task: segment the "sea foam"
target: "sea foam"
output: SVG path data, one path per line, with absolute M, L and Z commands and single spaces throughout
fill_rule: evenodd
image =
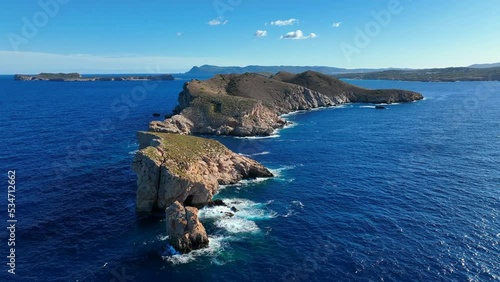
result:
M 200 210 L 199 214 L 200 220 L 211 219 L 215 221 L 215 226 L 222 229 L 231 234 L 240 233 L 256 233 L 261 231 L 256 222 L 257 221 L 270 219 L 276 217 L 276 213 L 267 209 L 266 206 L 272 202 L 264 203 L 258 203 L 245 199 L 236 199 L 221 199 L 228 206 L 221 206 L 207 207 Z M 234 208 L 238 211 L 234 212 L 230 208 Z
M 170 263 L 174 265 L 184 264 L 189 263 L 194 261 L 200 257 L 211 257 L 212 260 L 215 261 L 217 257 L 223 250 L 226 243 L 224 242 L 229 238 L 221 236 L 209 236 L 209 244 L 208 248 L 205 248 L 192 251 L 187 254 L 177 254 L 169 256 L 163 256 L 162 258 Z

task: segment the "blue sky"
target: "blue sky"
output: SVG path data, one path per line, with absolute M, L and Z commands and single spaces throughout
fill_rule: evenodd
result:
M 76 71 L 84 73 L 123 73 L 159 71 L 164 72 L 185 72 L 194 65 L 210 64 L 223 65 L 320 65 L 351 68 L 407 67 L 412 68 L 466 66 L 471 64 L 500 62 L 500 0 L 458 0 L 452 1 L 418 0 L 353 0 L 349 1 L 217 0 L 202 1 L 188 0 L 122 0 L 110 1 L 85 0 L 25 0 L 21 1 L 3 1 L 0 5 L 0 73 L 35 73 L 45 71 Z

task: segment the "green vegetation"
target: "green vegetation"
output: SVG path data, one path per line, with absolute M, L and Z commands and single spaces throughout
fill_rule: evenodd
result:
M 47 80 L 56 79 L 77 79 L 83 77 L 78 73 L 40 73 L 40 74 L 36 76 L 40 79 L 49 79 Z
M 200 95 L 191 103 L 191 107 L 195 108 L 197 113 L 207 118 L 216 123 L 224 123 L 229 118 L 235 118 L 240 117 L 242 114 L 250 112 L 254 108 L 258 101 L 252 99 L 227 95 L 204 95 Z
M 216 158 L 227 150 L 227 148 L 219 142 L 215 140 L 208 139 L 187 135 L 182 135 L 176 134 L 149 132 L 157 136 L 161 141 L 160 150 L 163 151 L 163 157 L 158 154 L 158 150 L 154 147 L 148 147 L 142 150 L 143 154 L 154 160 L 161 161 L 167 160 L 166 165 L 170 171 L 180 176 L 190 177 L 186 173 L 189 164 L 200 160 L 204 157 L 212 158 Z

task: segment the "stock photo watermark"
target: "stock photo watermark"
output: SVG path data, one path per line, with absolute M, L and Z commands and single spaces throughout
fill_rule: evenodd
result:
M 21 45 L 25 45 L 38 34 L 40 30 L 48 24 L 52 18 L 56 17 L 60 13 L 61 7 L 69 3 L 72 0 L 39 0 L 38 3 L 39 9 L 29 17 L 22 17 L 21 19 L 22 25 L 19 32 L 11 32 L 6 35 L 10 43 L 12 48 L 15 52 L 19 52 Z
M 363 49 L 367 48 L 371 43 L 373 39 L 377 37 L 382 33 L 383 29 L 387 27 L 391 24 L 393 17 L 402 13 L 404 9 L 400 0 L 389 0 L 385 9 L 377 11 L 373 10 L 371 12 L 372 19 L 366 23 L 363 27 L 356 26 L 354 29 L 355 34 L 351 43 L 345 42 L 341 42 L 339 46 L 348 64 L 352 61 L 352 57 L 361 53 Z
M 311 279 L 313 274 L 322 268 L 322 264 L 329 260 L 334 253 L 334 246 L 333 239 L 327 236 L 322 237 L 318 237 L 314 238 L 313 242 L 318 242 L 314 247 L 314 251 L 310 253 L 283 273 L 280 280 L 283 281 L 307 281 Z
M 214 0 L 212 4 L 218 16 L 218 17 L 222 18 L 228 12 L 232 12 L 237 7 L 243 3 L 243 0 Z
M 16 215 L 16 199 L 15 195 L 16 189 L 16 170 L 9 170 L 7 173 L 7 181 L 8 185 L 7 190 L 7 202 L 8 200 L 7 209 L 7 228 L 9 235 L 7 241 L 7 246 L 9 247 L 7 259 L 8 273 L 15 275 L 16 273 L 16 226 L 17 222 Z
M 111 271 L 111 275 L 114 277 L 110 279 L 110 282 L 120 282 L 135 281 L 135 276 L 129 275 L 127 272 L 125 267 L 122 267 L 120 272 L 116 270 Z

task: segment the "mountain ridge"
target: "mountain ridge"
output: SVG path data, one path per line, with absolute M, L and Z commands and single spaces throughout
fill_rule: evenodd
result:
M 233 74 L 256 73 L 270 77 L 279 72 L 287 72 L 296 74 L 308 71 L 314 71 L 328 75 L 332 75 L 339 78 L 352 79 L 387 80 L 417 81 L 432 82 L 476 81 L 493 81 L 500 80 L 500 63 L 494 63 L 490 64 L 476 64 L 466 67 L 428 68 L 422 69 L 400 68 L 360 68 L 352 69 L 323 66 L 269 66 L 251 65 L 242 67 L 238 66 L 227 66 L 205 65 L 192 67 L 189 71 L 183 74 L 189 76 L 210 77 L 219 74 Z
M 242 67 L 238 66 L 227 66 L 205 65 L 200 66 L 194 66 L 184 75 L 204 75 L 227 74 L 259 73 L 269 73 L 273 74 L 281 71 L 285 71 L 293 73 L 301 73 L 310 70 L 328 74 L 367 72 L 385 70 L 392 70 L 398 68 L 382 68 L 380 69 L 364 68 L 351 69 L 334 67 L 324 66 L 272 66 L 250 65 Z

